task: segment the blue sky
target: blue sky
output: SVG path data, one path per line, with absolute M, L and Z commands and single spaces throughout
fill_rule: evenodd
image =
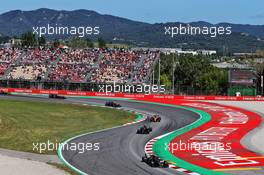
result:
M 202 21 L 206 21 L 214 23 L 223 22 L 228 22 L 246 24 L 259 24 L 264 25 L 264 0 L 5 0 L 1 2 L 0 13 L 18 9 L 25 10 L 30 10 L 40 8 L 46 8 L 66 10 L 84 9 L 93 10 L 104 14 L 108 14 L 151 23 L 160 22 L 174 22 L 178 21 L 183 22 Z

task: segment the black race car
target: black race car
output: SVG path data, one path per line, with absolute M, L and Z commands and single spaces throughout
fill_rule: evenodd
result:
M 154 115 L 150 117 L 150 122 L 160 122 L 161 121 L 161 117 L 158 115 Z
M 58 94 L 49 94 L 49 98 L 54 99 L 66 99 L 66 97 L 57 95 Z
M 147 127 L 145 124 L 144 126 L 138 129 L 136 133 L 139 134 L 149 134 L 152 130 L 152 128 L 151 127 Z
M 165 161 L 154 155 L 151 155 L 149 156 L 145 154 L 146 155 L 142 157 L 142 162 L 144 162 L 150 166 L 152 167 L 165 168 L 169 167 L 169 165 L 167 161 Z
M 113 101 L 109 101 L 105 103 L 105 106 L 119 108 L 117 107 L 121 107 L 121 105 L 117 103 L 116 103 Z
M 1 90 L 0 93 L 0 95 L 9 95 L 11 94 L 5 91 Z

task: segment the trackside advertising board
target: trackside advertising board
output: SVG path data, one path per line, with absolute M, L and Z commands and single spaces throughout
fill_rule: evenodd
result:
M 186 100 L 208 100 L 239 101 L 264 101 L 264 97 L 243 96 L 238 97 L 228 96 L 185 96 L 173 95 L 153 94 L 136 94 L 116 93 L 104 93 L 92 92 L 78 91 L 58 90 L 49 90 L 33 89 L 13 88 L 0 88 L 0 90 L 7 92 L 14 93 L 38 94 L 56 94 L 60 95 L 77 96 L 88 96 L 109 97 L 130 98 L 146 98 L 161 99 L 165 99 Z

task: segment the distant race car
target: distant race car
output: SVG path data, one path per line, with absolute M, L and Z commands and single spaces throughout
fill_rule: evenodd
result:
M 165 168 L 169 167 L 169 165 L 167 161 L 165 161 L 154 155 L 151 155 L 149 156 L 145 154 L 146 155 L 142 157 L 142 162 L 144 162 L 150 166 L 152 167 Z
M 66 99 L 66 97 L 57 95 L 58 94 L 49 94 L 49 98 L 54 99 Z
M 8 92 L 6 92 L 2 90 L 0 91 L 0 95 L 10 95 L 10 93 Z
M 117 103 L 116 103 L 113 101 L 109 101 L 105 103 L 105 106 L 112 107 L 121 107 L 121 105 Z
M 160 122 L 161 121 L 161 117 L 158 115 L 154 115 L 150 117 L 150 122 Z
M 136 133 L 139 134 L 149 134 L 152 130 L 152 128 L 151 127 L 147 127 L 145 124 L 144 126 L 138 129 Z

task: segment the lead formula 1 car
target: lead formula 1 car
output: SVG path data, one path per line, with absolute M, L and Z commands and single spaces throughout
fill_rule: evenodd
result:
M 121 105 L 113 101 L 107 101 L 105 104 L 105 106 L 117 108 L 122 106 Z
M 66 97 L 57 95 L 58 94 L 49 94 L 49 98 L 54 99 L 66 99 Z

